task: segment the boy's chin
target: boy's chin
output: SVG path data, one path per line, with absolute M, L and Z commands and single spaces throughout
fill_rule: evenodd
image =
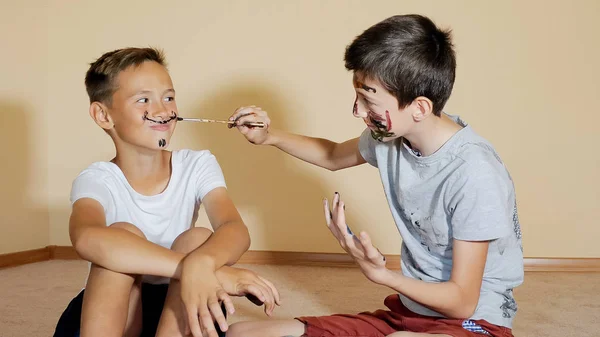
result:
M 396 139 L 400 137 L 396 135 L 396 134 L 392 132 L 388 132 L 377 130 L 375 130 L 371 129 L 371 134 L 372 138 L 381 143 L 388 142 Z
M 167 147 L 170 143 L 168 139 L 164 138 L 160 138 L 156 140 L 156 143 L 154 147 L 155 149 L 160 150 L 166 149 Z

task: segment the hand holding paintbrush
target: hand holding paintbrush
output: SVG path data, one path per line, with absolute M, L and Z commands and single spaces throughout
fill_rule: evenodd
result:
M 200 122 L 207 123 L 217 123 L 228 124 L 228 127 L 231 128 L 238 126 L 237 124 L 237 120 L 219 120 L 209 119 L 193 118 L 189 118 L 177 117 L 177 120 L 180 121 Z M 251 127 L 264 128 L 265 124 L 262 122 L 246 122 L 241 124 L 239 124 L 244 126 Z

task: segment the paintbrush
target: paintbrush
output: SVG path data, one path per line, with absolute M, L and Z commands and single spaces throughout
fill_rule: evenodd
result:
M 234 127 L 237 121 L 225 120 L 204 119 L 196 118 L 189 118 L 177 117 L 177 120 L 180 121 L 200 122 L 207 123 L 220 123 L 227 124 L 230 128 Z M 263 127 L 265 126 L 263 122 L 247 122 L 241 125 L 251 127 L 265 128 Z

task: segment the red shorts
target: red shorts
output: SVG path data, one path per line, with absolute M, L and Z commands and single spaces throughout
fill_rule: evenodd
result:
M 491 324 L 484 320 L 474 320 L 452 319 L 425 316 L 414 313 L 403 305 L 398 295 L 394 294 L 387 297 L 383 303 L 391 310 L 378 310 L 372 313 L 361 313 L 357 315 L 337 315 L 317 317 L 300 317 L 296 319 L 306 324 L 305 337 L 383 337 L 397 331 L 405 331 L 435 334 L 445 334 L 455 337 L 480 337 L 484 336 L 503 337 L 514 337 L 511 329 Z M 477 325 L 487 332 L 472 332 L 472 327 Z M 471 330 L 466 330 L 469 325 Z M 462 326 L 464 322 L 466 327 Z

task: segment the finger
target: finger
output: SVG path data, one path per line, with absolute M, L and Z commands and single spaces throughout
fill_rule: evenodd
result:
M 334 220 L 334 222 L 337 218 L 338 207 L 339 205 L 340 200 L 340 196 L 338 192 L 335 192 L 334 195 L 332 202 L 331 209 L 332 207 L 332 217 Z
M 339 202 L 337 216 L 334 222 L 334 226 L 340 235 L 340 242 L 343 248 L 348 252 L 355 258 L 364 259 L 364 254 L 360 246 L 360 241 L 352 233 L 349 227 L 346 223 L 345 214 L 345 203 L 340 200 Z
M 264 310 L 266 314 L 270 316 L 273 310 L 274 306 L 274 299 L 269 293 L 266 288 L 263 287 L 258 284 L 248 284 L 247 287 L 247 291 L 259 298 L 263 303 L 265 307 Z
M 339 232 L 336 225 L 335 226 L 335 222 L 333 219 L 333 214 L 329 207 L 328 200 L 324 198 L 323 203 L 324 210 L 326 221 L 326 223 L 329 229 L 334 236 L 338 241 L 342 241 L 343 237 Z
M 215 326 L 211 312 L 208 307 L 204 307 L 199 309 L 199 317 L 202 327 L 209 337 L 218 337 L 218 336 L 216 332 Z M 209 302 L 209 306 L 213 305 Z M 217 306 L 218 308 L 218 304 L 217 302 Z M 196 335 L 193 336 L 196 337 Z M 221 314 L 222 316 L 222 311 Z
M 266 300 L 265 296 L 260 289 L 260 288 L 254 285 L 250 284 L 246 284 L 241 286 L 244 293 L 249 294 L 257 298 L 260 303 L 259 305 L 262 305 L 265 301 Z
M 192 333 L 190 329 L 189 319 L 185 319 L 184 326 L 185 326 L 184 331 L 186 337 Z M 181 312 L 187 313 L 187 310 L 183 302 L 181 302 L 182 308 L 183 306 L 183 311 Z M 196 317 L 197 319 L 197 315 L 195 315 Z
M 202 333 L 199 320 L 198 317 L 198 313 L 197 309 L 195 305 L 189 305 L 185 304 L 187 314 L 188 322 L 188 326 L 191 332 L 194 337 L 202 337 Z
M 363 232 L 360 233 L 360 242 L 362 246 L 365 253 L 365 255 L 371 262 L 380 264 L 383 260 L 384 262 L 383 256 L 372 244 L 371 240 L 367 233 L 363 231 Z
M 213 317 L 215 322 L 220 326 L 221 331 L 227 331 L 228 327 L 228 325 L 225 317 L 224 316 L 220 303 L 218 301 L 216 296 L 213 300 L 209 301 L 208 306 L 209 309 Z M 214 326 L 214 322 L 212 325 Z
M 261 280 L 257 278 L 255 281 L 256 283 L 254 284 L 264 296 L 265 313 L 270 316 L 272 313 L 274 309 L 275 305 L 274 295 L 271 291 L 269 287 Z
M 253 107 L 241 107 L 237 109 L 236 110 L 232 116 L 230 116 L 229 120 L 233 120 L 232 121 L 237 119 L 241 116 L 246 115 L 252 113 L 255 108 Z
M 375 247 L 379 253 L 382 257 L 383 262 L 385 263 L 386 262 L 386 258 L 384 254 L 382 253 L 381 252 L 378 248 Z
M 325 217 L 327 226 L 329 227 L 331 226 L 332 218 L 332 213 L 329 207 L 328 201 L 325 197 L 325 199 L 323 199 L 323 204 Z
M 337 229 L 342 236 L 345 237 L 347 242 L 352 241 L 351 239 L 353 235 L 349 234 L 348 227 L 346 223 L 345 214 L 345 205 L 343 201 L 339 201 L 338 209 L 334 219 L 334 222 L 337 228 Z
M 235 119 L 235 124 L 233 124 L 239 127 L 240 126 L 252 127 L 248 125 L 251 123 L 262 122 L 263 122 L 264 125 L 264 117 L 260 117 L 258 116 L 254 113 L 250 113 L 250 114 L 243 115 Z
M 228 313 L 232 315 L 233 314 L 235 313 L 235 308 L 232 300 L 228 294 L 224 291 L 220 291 L 218 297 L 220 300 L 224 305 Z
M 259 279 L 263 281 L 271 290 L 274 296 L 275 302 L 277 305 L 281 305 L 281 302 L 280 295 L 277 289 L 272 282 L 271 282 L 267 279 L 259 275 L 257 275 Z
M 257 282 L 266 298 L 265 305 L 265 314 L 266 312 L 269 316 L 272 314 L 275 307 L 275 298 L 273 293 L 269 286 L 261 280 L 257 278 Z

